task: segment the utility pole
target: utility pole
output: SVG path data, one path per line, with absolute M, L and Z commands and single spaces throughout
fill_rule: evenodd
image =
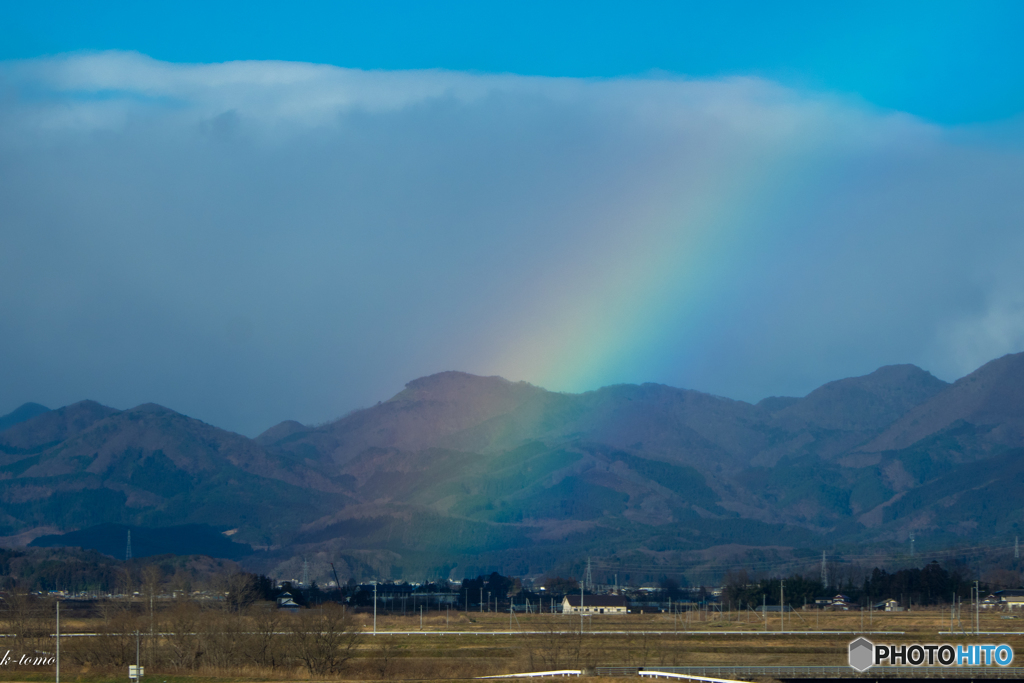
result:
M 975 596 L 976 618 L 976 634 L 980 634 L 980 588 L 979 581 L 975 581 L 975 590 L 974 588 Z
M 56 683 L 60 683 L 60 620 L 59 607 L 60 603 L 58 599 L 56 603 Z
M 780 631 L 784 631 L 784 580 L 780 580 Z
M 374 595 L 373 600 L 374 604 L 373 609 L 373 635 L 376 635 L 377 609 L 377 583 L 375 580 L 374 584 Z
M 581 590 L 580 613 L 580 629 L 581 635 L 583 632 L 583 617 L 584 595 L 584 589 L 581 584 Z
M 138 629 L 136 631 L 136 665 L 133 667 L 129 666 L 129 676 L 135 683 L 139 683 L 143 675 L 143 670 L 140 664 L 140 633 Z
M 480 611 L 482 614 L 484 610 L 483 603 L 483 588 L 481 585 L 480 592 Z

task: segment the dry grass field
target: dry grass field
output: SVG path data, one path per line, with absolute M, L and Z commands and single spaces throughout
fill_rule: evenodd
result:
M 156 683 L 314 680 L 454 680 L 507 673 L 569 668 L 591 670 L 601 666 L 762 666 L 845 665 L 847 644 L 860 633 L 874 632 L 870 639 L 885 643 L 938 642 L 1007 643 L 1024 653 L 1024 619 L 1008 618 L 1005 613 L 981 614 L 981 631 L 1013 632 L 1005 635 L 962 633 L 949 636 L 949 609 L 925 609 L 899 613 L 801 611 L 785 614 L 785 633 L 778 614 L 769 614 L 767 623 L 754 612 L 604 615 L 583 618 L 566 614 L 516 614 L 511 624 L 509 614 L 445 612 L 411 616 L 378 615 L 374 636 L 372 614 L 343 612 L 329 626 L 341 635 L 334 641 L 318 643 L 312 635 L 324 622 L 299 622 L 314 616 L 319 610 L 304 610 L 300 616 L 262 610 L 241 615 L 199 608 L 175 612 L 170 608 L 153 615 L 126 612 L 66 619 L 61 631 L 101 635 L 62 638 L 62 680 L 95 683 L 127 679 L 126 663 L 135 663 L 135 628 L 139 628 L 141 661 L 147 670 L 146 681 Z M 0 671 L 0 679 L 8 681 L 53 681 L 53 669 L 8 666 Z M 52 638 L 43 637 L 33 641 L 8 637 L 8 648 L 29 647 L 36 651 L 52 651 Z M 330 651 L 339 656 L 317 667 L 315 655 Z M 970 631 L 973 625 L 965 611 L 956 631 Z

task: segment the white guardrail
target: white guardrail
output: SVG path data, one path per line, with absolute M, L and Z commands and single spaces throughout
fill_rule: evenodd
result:
M 582 670 L 558 670 L 556 671 L 550 671 L 523 673 L 519 673 L 500 675 L 476 677 L 478 679 L 492 679 L 515 678 L 550 677 L 561 676 L 581 676 Z
M 747 683 L 742 681 L 737 681 L 729 679 L 723 679 L 704 677 L 686 674 L 681 674 L 666 672 L 647 670 L 642 670 L 637 673 L 642 677 L 658 677 L 699 681 L 706 683 Z

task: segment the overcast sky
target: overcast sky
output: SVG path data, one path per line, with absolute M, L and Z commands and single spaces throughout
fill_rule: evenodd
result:
M 315 424 L 390 397 L 415 377 L 450 369 L 523 380 L 558 391 L 583 391 L 621 382 L 660 382 L 755 402 L 768 395 L 802 395 L 824 382 L 896 363 L 914 363 L 949 381 L 1002 354 L 1024 350 L 1024 126 L 1021 70 L 1016 61 L 967 80 L 949 45 L 968 53 L 989 39 L 993 64 L 1014 50 L 1004 30 L 1008 5 L 993 4 L 980 28 L 953 12 L 945 25 L 868 31 L 888 62 L 868 61 L 852 73 L 849 36 L 833 16 L 837 50 L 832 61 L 816 32 L 814 51 L 777 47 L 762 58 L 693 57 L 665 46 L 641 64 L 606 56 L 611 17 L 595 30 L 590 59 L 560 60 L 541 35 L 529 60 L 518 62 L 498 50 L 412 50 L 386 64 L 376 43 L 341 53 L 265 46 L 258 26 L 202 54 L 184 32 L 176 44 L 170 28 L 143 32 L 43 24 L 23 12 L 6 24 L 17 32 L 0 62 L 0 415 L 29 400 L 56 407 L 88 397 L 119 408 L 154 401 L 219 426 L 252 435 L 286 418 Z M 639 27 L 661 25 L 654 10 L 637 19 L 625 38 L 644 45 Z M 932 71 L 919 64 L 924 48 L 932 49 Z M 407 32 L 416 16 L 391 20 Z M 912 97 L 890 83 L 900 75 Z

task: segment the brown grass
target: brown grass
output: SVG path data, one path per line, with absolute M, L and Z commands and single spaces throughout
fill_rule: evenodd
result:
M 982 631 L 1013 631 L 1002 636 L 938 635 L 949 628 L 949 610 L 928 609 L 899 613 L 831 613 L 799 612 L 785 615 L 786 629 L 797 633 L 781 634 L 779 614 L 770 614 L 767 623 L 754 613 L 708 613 L 672 616 L 668 614 L 600 615 L 585 618 L 582 634 L 578 615 L 516 615 L 509 633 L 509 614 L 446 612 L 425 614 L 421 629 L 419 616 L 377 615 L 378 635 L 371 635 L 372 614 L 361 613 L 352 616 L 362 634 L 342 670 L 324 677 L 330 680 L 455 680 L 506 673 L 569 668 L 591 670 L 597 666 L 697 666 L 844 665 L 848 643 L 856 635 L 820 633 L 824 631 L 886 632 L 870 637 L 877 642 L 1005 642 L 1024 653 L 1024 619 L 1004 619 L 1005 613 L 983 614 L 981 620 Z M 274 669 L 238 663 L 242 658 L 222 657 L 206 651 L 190 669 L 147 660 L 148 654 L 171 646 L 159 637 L 152 648 L 142 647 L 149 682 L 310 680 L 310 673 L 286 651 L 294 642 L 282 638 L 280 657 Z M 100 683 L 126 678 L 122 665 L 74 656 L 74 647 L 84 647 L 86 639 L 67 639 L 61 680 Z M 10 670 L 0 672 L 2 681 L 52 680 L 52 673 Z M 77 619 L 64 625 L 64 630 L 93 631 L 103 626 L 98 619 Z M 206 615 L 227 622 L 238 617 L 219 612 Z M 203 647 L 229 647 L 213 644 L 228 642 L 211 638 Z M 962 626 L 970 628 L 966 612 Z M 412 632 L 388 635 L 387 631 Z

